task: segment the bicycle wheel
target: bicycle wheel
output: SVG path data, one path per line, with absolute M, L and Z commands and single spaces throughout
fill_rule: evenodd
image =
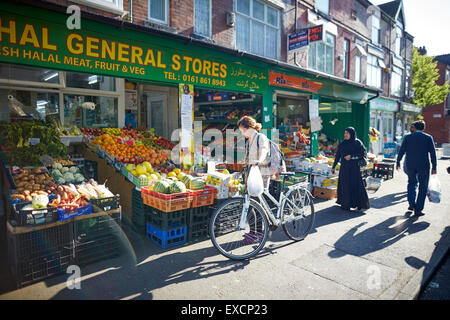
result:
M 302 188 L 297 188 L 289 191 L 285 202 L 282 209 L 283 215 L 283 221 L 282 226 L 284 231 L 289 238 L 295 241 L 303 240 L 309 233 L 314 223 L 315 215 L 313 200 L 308 195 L 306 189 Z
M 218 249 L 221 254 L 230 259 L 235 260 L 239 260 L 248 259 L 254 256 L 263 248 L 268 236 L 268 221 L 263 209 L 257 202 L 251 199 L 244 230 L 239 229 L 239 225 L 244 203 L 244 198 L 237 198 L 228 200 L 221 204 L 213 213 L 210 221 L 209 230 L 212 243 Z

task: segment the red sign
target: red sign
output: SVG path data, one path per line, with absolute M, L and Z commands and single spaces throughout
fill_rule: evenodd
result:
M 323 25 L 318 26 L 309 28 L 309 35 L 308 33 L 309 42 L 321 41 L 323 38 Z
M 316 82 L 301 78 L 286 75 L 272 72 L 269 72 L 269 83 L 270 85 L 286 87 L 317 93 L 320 88 L 322 87 L 322 83 Z

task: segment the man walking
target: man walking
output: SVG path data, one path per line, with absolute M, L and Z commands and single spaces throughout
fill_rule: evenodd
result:
M 437 166 L 437 160 L 435 147 L 433 137 L 423 132 L 425 128 L 425 121 L 419 120 L 413 123 L 416 131 L 406 136 L 403 141 L 397 158 L 397 170 L 400 170 L 400 163 L 404 154 L 406 154 L 405 164 L 408 177 L 408 198 L 409 206 L 408 210 L 414 210 L 415 216 L 423 216 L 422 209 L 423 211 L 430 175 L 430 156 L 431 158 L 431 174 L 436 174 Z M 416 200 L 416 193 L 417 185 L 419 185 L 419 191 Z

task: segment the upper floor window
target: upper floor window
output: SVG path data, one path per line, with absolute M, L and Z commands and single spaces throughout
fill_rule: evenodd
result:
M 194 33 L 201 36 L 207 37 L 211 37 L 211 0 L 195 0 L 194 5 Z
M 169 0 L 149 0 L 148 7 L 148 15 L 149 19 L 160 23 L 167 24 L 168 24 L 169 20 Z
M 279 55 L 280 37 L 279 31 L 280 21 L 280 11 L 256 0 L 235 0 L 236 24 L 235 22 L 236 42 L 236 47 L 240 50 L 250 52 L 254 54 L 274 59 L 278 59 Z
M 348 39 L 344 39 L 344 49 L 343 60 L 343 72 L 344 78 L 349 78 L 349 71 L 350 63 L 349 65 L 350 53 L 350 42 Z
M 316 10 L 326 14 L 329 15 L 329 0 L 315 0 Z
M 368 54 L 367 57 L 367 80 L 366 78 L 367 85 L 374 86 L 372 87 L 382 88 L 382 69 L 380 65 L 379 58 L 371 54 Z
M 405 95 L 406 97 L 410 97 L 410 90 L 411 72 L 411 67 L 410 65 L 406 65 L 405 83 Z
M 395 96 L 400 97 L 402 91 L 401 90 L 402 78 L 403 70 L 397 67 L 393 66 L 392 68 L 391 83 L 391 94 Z
M 380 44 L 380 20 L 377 16 L 373 15 L 372 14 L 371 21 L 372 26 L 371 29 L 371 39 L 373 44 Z
M 335 42 L 335 37 L 331 34 L 327 32 L 325 36 L 325 41 L 317 43 L 311 43 L 309 47 L 308 56 L 308 68 L 316 70 L 330 74 L 334 74 L 334 64 Z
M 109 11 L 120 12 L 124 11 L 123 10 L 123 0 L 73 0 L 73 2 L 82 4 L 90 6 Z
M 401 28 L 397 27 L 396 26 L 396 31 L 395 48 L 395 54 L 400 57 L 401 55 L 401 46 L 402 32 Z

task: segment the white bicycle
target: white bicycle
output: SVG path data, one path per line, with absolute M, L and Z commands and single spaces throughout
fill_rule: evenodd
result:
M 288 178 L 295 175 L 292 171 L 279 174 L 283 180 L 279 199 L 275 199 L 266 188 L 262 195 L 256 198 L 250 197 L 246 191 L 242 197 L 237 197 L 226 200 L 216 208 L 211 217 L 209 228 L 210 237 L 213 244 L 219 251 L 223 255 L 230 259 L 237 260 L 248 259 L 255 256 L 264 246 L 268 238 L 269 231 L 274 231 L 281 225 L 284 231 L 289 238 L 295 241 L 303 240 L 309 233 L 313 227 L 315 214 L 312 195 L 307 188 L 307 183 L 299 183 L 286 188 L 285 183 Z M 267 199 L 273 203 L 272 207 L 268 205 Z

